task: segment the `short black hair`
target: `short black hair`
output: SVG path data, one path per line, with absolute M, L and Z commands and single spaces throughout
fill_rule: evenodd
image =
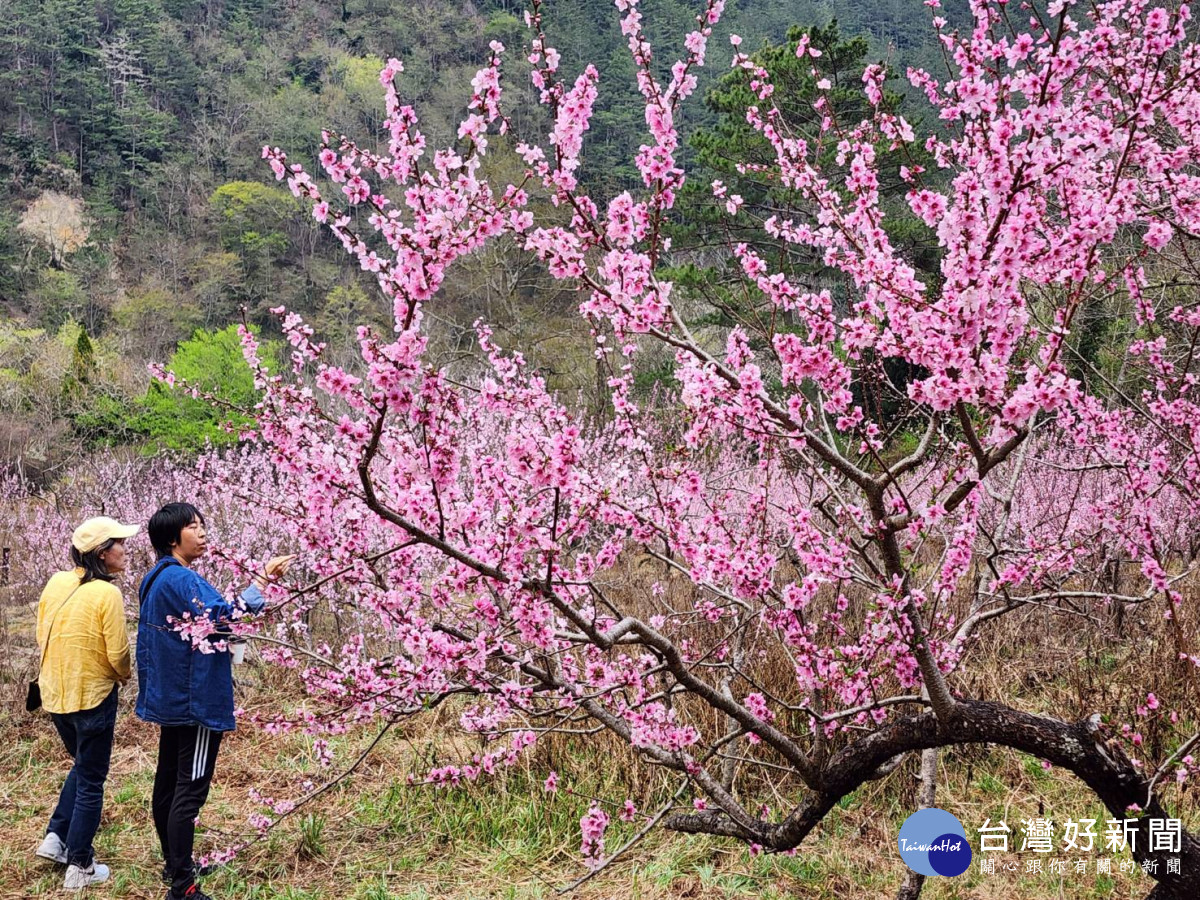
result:
M 202 524 L 206 521 L 200 511 L 192 504 L 183 502 L 167 503 L 154 513 L 149 522 L 147 531 L 151 542 L 160 559 L 172 555 L 174 545 L 179 542 L 182 530 L 197 520 Z
M 109 539 L 97 547 L 85 553 L 78 550 L 73 544 L 70 548 L 71 560 L 75 566 L 83 569 L 84 573 L 80 581 L 81 585 L 97 579 L 105 581 L 112 581 L 114 576 L 110 574 L 100 556 L 104 552 L 113 547 L 118 539 Z

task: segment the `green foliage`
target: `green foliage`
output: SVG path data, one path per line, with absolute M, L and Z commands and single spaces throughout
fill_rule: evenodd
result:
M 484 29 L 483 36 L 489 41 L 498 40 L 508 46 L 513 45 L 520 41 L 524 31 L 524 25 L 518 17 L 507 10 L 501 9 L 492 13 Z
M 114 306 L 112 320 L 117 332 L 137 337 L 136 347 L 141 358 L 161 359 L 183 338 L 193 333 L 202 323 L 202 311 L 196 303 L 177 297 L 163 287 L 152 286 L 132 290 Z
M 39 273 L 35 287 L 27 296 L 28 306 L 35 322 L 51 329 L 56 329 L 69 321 L 83 318 L 87 304 L 87 297 L 75 273 L 47 267 Z
M 233 300 L 259 313 L 266 307 L 277 305 L 280 285 L 287 283 L 288 275 L 280 264 L 284 261 L 293 242 L 293 229 L 313 227 L 301 219 L 299 202 L 285 188 L 248 181 L 236 181 L 222 185 L 211 195 L 210 204 L 218 220 L 218 231 L 223 249 L 236 255 L 241 266 L 235 282 L 241 288 L 233 293 Z
M 335 350 L 354 349 L 357 345 L 357 330 L 360 325 L 373 326 L 378 330 L 387 326 L 387 305 L 376 296 L 371 296 L 357 284 L 335 286 L 326 296 L 320 310 L 313 323 L 319 335 Z
M 709 246 L 742 243 L 762 249 L 772 272 L 783 272 L 794 285 L 829 289 L 836 298 L 845 289 L 842 279 L 810 248 L 772 239 L 760 224 L 772 216 L 781 221 L 811 221 L 813 206 L 802 191 L 760 176 L 754 167 L 772 167 L 776 154 L 768 141 L 746 121 L 745 110 L 759 102 L 744 71 L 736 70 L 719 77 L 704 99 L 716 122 L 693 131 L 689 143 L 694 155 L 693 174 L 681 191 L 670 230 L 676 247 L 689 262 L 662 272 L 700 310 L 692 318 L 693 326 L 726 329 L 741 325 L 756 350 L 766 349 L 775 335 L 793 330 L 792 322 L 745 279 L 736 260 L 727 257 L 717 266 L 698 265 Z M 873 112 L 862 90 L 862 72 L 871 62 L 871 41 L 864 35 L 846 37 L 835 20 L 824 26 L 790 27 L 784 43 L 764 43 L 750 55 L 771 74 L 780 131 L 806 142 L 811 155 L 836 189 L 846 168 L 837 153 L 838 139 L 821 130 L 825 116 L 847 125 L 869 118 Z M 937 288 L 939 260 L 934 232 L 912 214 L 903 199 L 907 186 L 898 173 L 902 165 L 935 169 L 918 143 L 896 151 L 883 141 L 875 148 L 880 170 L 882 204 L 889 215 L 884 224 L 893 242 L 903 249 L 931 286 Z M 903 387 L 919 373 L 896 361 L 875 362 L 865 359 L 852 386 L 856 399 L 878 423 L 896 423 L 908 406 Z M 919 127 L 919 113 L 898 92 L 885 90 L 882 107 Z M 743 206 L 736 216 L 712 201 L 713 183 L 723 182 L 727 197 L 740 196 Z M 796 49 L 802 38 L 822 53 L 818 59 L 796 57 Z M 819 110 L 815 105 L 822 97 L 827 105 Z
M 158 381 L 151 382 L 144 395 L 132 402 L 119 397 L 101 397 L 86 411 L 75 417 L 74 424 L 78 433 L 91 444 L 107 444 L 136 441 L 150 450 L 168 449 L 194 451 L 209 445 L 218 446 L 235 443 L 240 430 L 251 425 L 251 419 L 240 411 L 250 409 L 258 399 L 251 371 L 244 361 L 236 326 L 229 326 L 217 332 L 197 331 L 192 338 L 181 343 L 167 364 L 167 369 L 175 375 L 177 383 L 174 389 Z M 269 342 L 259 349 L 269 370 L 278 366 L 275 345 Z M 199 391 L 200 397 L 189 396 L 188 390 Z
M 339 53 L 332 61 L 328 82 L 321 90 L 324 99 L 341 110 L 341 115 L 330 124 L 345 132 L 373 134 L 378 133 L 386 112 L 379 81 L 379 73 L 386 61 L 372 53 L 362 57 Z M 305 141 L 311 141 L 313 135 L 307 135 Z
M 152 383 L 143 400 L 146 434 L 160 445 L 176 449 L 195 449 L 205 443 L 219 444 L 236 442 L 237 434 L 222 427 L 223 422 L 237 428 L 249 425 L 249 419 L 235 411 L 249 409 L 258 399 L 251 371 L 244 361 L 236 326 L 229 326 L 217 332 L 199 331 L 190 340 L 182 342 L 170 359 L 167 367 L 180 382 L 216 399 L 227 411 L 222 413 L 209 402 L 188 396 L 176 386 L 173 390 L 158 382 Z M 277 366 L 273 346 L 266 345 L 263 354 L 269 368 Z
M 24 255 L 21 238 L 17 230 L 18 217 L 12 212 L 0 207 L 0 302 L 7 303 L 14 302 L 19 294 L 23 291 L 28 277 L 23 270 L 22 259 Z
M 287 221 L 299 212 L 299 204 L 289 191 L 281 188 L 248 181 L 235 181 L 221 186 L 213 193 L 210 202 L 220 221 L 219 228 L 223 243 L 227 249 L 254 253 L 266 247 L 280 253 L 287 247 L 287 239 L 284 233 Z
M 65 396 L 75 392 L 85 392 L 92 381 L 96 372 L 96 364 L 95 353 L 92 343 L 85 329 L 80 326 L 73 350 L 70 367 L 63 381 L 62 390 Z
M 723 75 L 706 95 L 706 105 L 717 117 L 714 127 L 698 129 L 689 139 L 697 163 L 692 177 L 681 193 L 675 231 L 676 243 L 682 249 L 704 246 L 718 240 L 763 245 L 767 238 L 758 223 L 772 215 L 803 221 L 812 212 L 801 192 L 738 170 L 743 163 L 771 165 L 775 154 L 767 140 L 745 121 L 744 109 L 759 102 L 741 70 Z M 846 124 L 868 117 L 871 111 L 863 94 L 861 74 L 870 61 L 870 43 L 864 36 L 845 38 L 835 20 L 824 27 L 790 28 L 785 43 L 764 45 L 751 56 L 769 72 L 776 89 L 772 99 L 781 112 L 780 130 L 808 141 L 811 147 L 821 146 L 818 162 L 836 184 L 841 167 L 837 163 L 836 140 L 821 141 L 820 125 L 825 113 L 813 107 L 824 93 L 829 115 Z M 927 162 L 920 152 L 909 148 L 902 154 L 879 146 L 883 197 L 901 197 L 906 187 L 897 174 L 901 165 Z M 770 262 L 789 274 L 821 275 L 824 268 L 810 251 L 794 247 Z M 898 223 L 893 231 L 907 243 L 933 243 L 930 231 L 896 202 L 891 205 Z M 745 200 L 742 214 L 728 217 L 723 207 L 713 203 L 711 183 L 717 179 L 725 183 L 729 195 L 739 195 Z M 724 319 L 727 325 L 753 314 L 758 297 L 729 297 Z M 816 76 L 812 58 L 797 59 L 795 49 L 804 35 L 822 54 Z M 899 93 L 886 92 L 883 106 L 898 112 L 903 102 Z M 936 258 L 926 257 L 925 271 L 936 271 Z M 817 86 L 819 79 L 828 79 L 832 86 L 823 93 Z M 905 109 L 906 117 L 916 119 L 912 110 Z

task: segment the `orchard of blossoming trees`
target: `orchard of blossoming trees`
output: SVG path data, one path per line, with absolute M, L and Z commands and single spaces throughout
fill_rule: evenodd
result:
M 733 836 L 771 853 L 797 848 L 842 797 L 923 751 L 927 777 L 937 748 L 985 743 L 1022 751 L 1075 774 L 1116 818 L 1166 817 L 1197 770 L 1188 720 L 1151 695 L 1128 722 L 1106 710 L 1026 709 L 984 697 L 958 676 L 987 629 L 1048 609 L 1069 629 L 1131 607 L 1171 621 L 1187 608 L 1200 510 L 1200 411 L 1196 369 L 1200 216 L 1200 52 L 1190 36 L 1189 7 L 1125 0 L 1091 5 L 971 2 L 972 27 L 955 33 L 936 14 L 949 74 L 906 73 L 933 110 L 928 138 L 883 102 L 884 68 L 868 66 L 861 85 L 874 114 L 849 122 L 817 99 L 818 129 L 792 134 L 775 107 L 769 73 L 740 51 L 733 64 L 757 99 L 744 115 L 774 154 L 746 171 L 789 192 L 803 215 L 759 221 L 765 241 L 724 248 L 740 277 L 733 288 L 770 311 L 721 333 L 689 325 L 683 291 L 662 276 L 673 257 L 667 227 L 682 184 L 678 111 L 692 92 L 724 0 L 708 0 L 672 66 L 645 39 L 636 0 L 615 0 L 637 72 L 649 138 L 636 157 L 644 188 L 610 197 L 588 196 L 577 179 L 601 76 L 592 65 L 569 66 L 546 40 L 539 4 L 532 4 L 527 59 L 550 134 L 516 134 L 503 109 L 500 44 L 479 74 L 454 146 L 427 148 L 415 110 L 400 101 L 402 63 L 392 59 L 381 74 L 388 109 L 386 153 L 370 152 L 350 137 L 325 134 L 319 180 L 273 147 L 263 157 L 378 282 L 395 309 L 395 333 L 359 332 L 360 368 L 330 366 L 303 320 L 279 309 L 294 365 L 284 376 L 259 371 L 258 439 L 277 470 L 273 512 L 303 548 L 317 580 L 283 600 L 268 657 L 299 670 L 321 709 L 294 723 L 319 733 L 375 718 L 392 722 L 460 697 L 460 725 L 485 741 L 477 755 L 421 774 L 435 784 L 484 779 L 549 733 L 603 729 L 676 778 L 697 802 L 630 814 L 678 831 Z M 607 416 L 588 418 L 478 328 L 487 370 L 470 384 L 427 362 L 423 324 L 448 267 L 491 241 L 535 256 L 554 277 L 575 288 L 612 396 Z M 889 239 L 889 221 L 913 213 L 930 228 L 940 255 L 938 277 L 922 277 Z M 657 346 L 672 352 L 678 393 L 648 406 L 633 391 L 640 355 Z M 1159 864 L 1153 897 L 1195 897 L 1200 891 L 1200 838 L 1183 835 L 1181 873 Z M 879 155 L 909 149 L 930 164 L 903 166 L 908 211 L 880 200 Z M 306 610 L 329 606 L 360 626 L 338 647 L 305 644 Z M 512 142 L 527 168 L 519 183 L 488 183 L 482 165 L 496 141 Z M 1076 330 L 1097 317 L 1119 324 L 1112 365 L 1081 352 Z M 615 851 L 603 838 L 611 816 L 597 805 L 582 818 L 584 855 L 596 866 Z M 772 246 L 808 248 L 824 265 L 813 278 L 774 270 Z M 863 397 L 868 382 L 901 399 L 901 413 L 882 417 Z M 618 584 L 610 575 L 627 561 L 650 562 L 654 577 Z M 799 785 L 766 807 L 760 787 L 783 771 Z M 750 213 L 719 181 L 711 199 L 733 219 Z M 825 91 L 820 50 L 801 39 L 796 49 Z M 1142 734 L 1148 716 L 1169 724 L 1153 758 Z M 1166 857 L 1141 834 L 1132 850 L 1139 861 Z M 1192 671 L 1187 635 L 1170 653 Z M 1035 657 L 1011 659 L 1013 678 Z M 545 221 L 531 200 L 549 198 Z

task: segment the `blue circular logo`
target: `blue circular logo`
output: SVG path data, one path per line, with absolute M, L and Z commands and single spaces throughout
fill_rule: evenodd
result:
M 951 877 L 963 874 L 969 868 L 972 858 L 972 852 L 964 828 L 955 816 L 941 809 L 929 808 L 916 811 L 906 819 L 899 833 L 898 848 L 903 861 L 911 870 L 926 876 L 942 875 Z

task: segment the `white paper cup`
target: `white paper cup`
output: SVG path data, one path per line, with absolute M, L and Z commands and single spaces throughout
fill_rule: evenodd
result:
M 234 665 L 241 665 L 244 661 L 246 646 L 245 642 L 231 642 L 229 645 L 229 651 Z

